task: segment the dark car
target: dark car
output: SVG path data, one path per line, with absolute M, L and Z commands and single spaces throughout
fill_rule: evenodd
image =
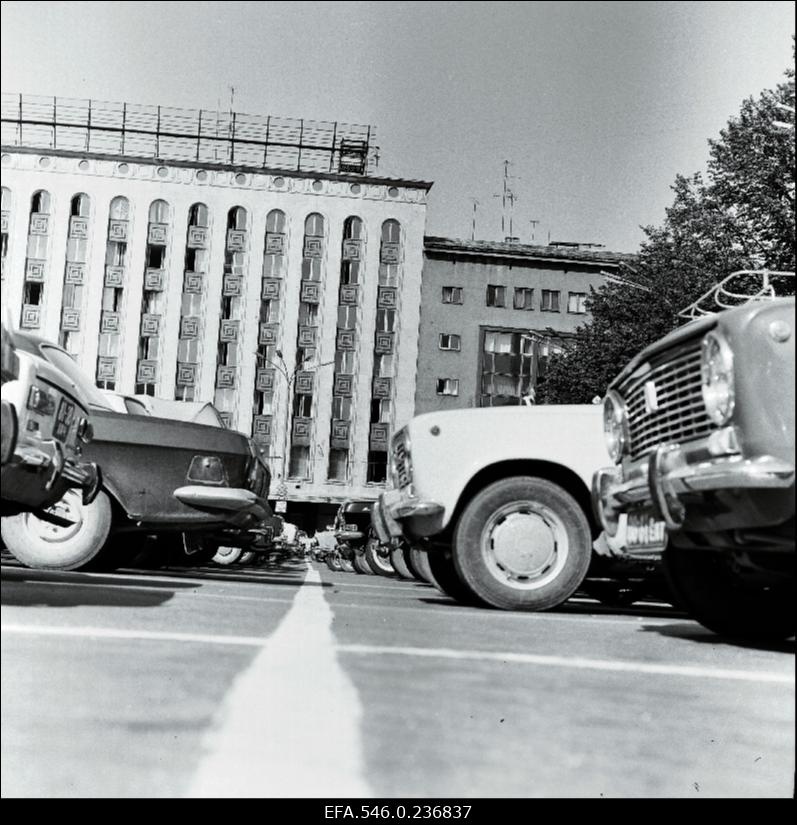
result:
M 0 497 L 0 514 L 5 516 L 30 511 L 38 512 L 56 502 L 72 487 L 87 505 L 99 491 L 100 480 L 97 466 L 85 458 L 84 449 L 91 437 L 88 402 L 81 390 L 69 376 L 36 353 L 16 350 L 11 327 L 3 323 L 0 329 L 0 347 L 2 354 L 2 447 L 0 451 L 0 477 L 2 493 Z
M 624 554 L 630 558 L 661 556 L 674 594 L 696 619 L 713 631 L 737 637 L 779 638 L 794 635 L 795 506 L 795 299 L 772 296 L 772 273 L 747 271 L 731 275 L 711 291 L 715 298 L 742 298 L 741 288 L 730 284 L 759 277 L 764 285 L 747 304 L 706 315 L 701 309 L 707 296 L 691 306 L 693 320 L 639 353 L 611 384 L 603 409 L 607 443 L 616 466 L 599 470 L 593 480 L 593 504 L 607 535 L 616 536 L 622 520 L 627 520 Z M 666 536 L 655 528 L 660 520 L 666 528 Z
M 145 538 L 166 539 L 179 546 L 197 561 L 209 561 L 219 546 L 251 542 L 255 535 L 247 532 L 272 516 L 266 500 L 271 475 L 253 441 L 244 435 L 221 427 L 113 410 L 109 399 L 93 385 L 62 348 L 32 335 L 16 332 L 14 338 L 18 351 L 40 356 L 69 376 L 89 400 L 94 437 L 85 448 L 85 457 L 102 467 L 102 489 L 90 505 L 71 490 L 46 512 L 36 515 L 27 513 L 2 519 L 2 536 L 8 550 L 26 565 L 54 569 L 113 569 L 129 560 L 141 547 Z

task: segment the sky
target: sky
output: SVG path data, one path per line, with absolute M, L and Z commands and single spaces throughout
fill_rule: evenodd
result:
M 617 252 L 635 252 L 644 238 L 641 226 L 662 224 L 676 175 L 705 171 L 709 145 L 746 98 L 778 85 L 791 63 L 795 16 L 792 2 L 302 2 L 3 2 L 0 31 L 1 91 L 192 108 L 230 109 L 246 113 L 373 124 L 380 149 L 379 175 L 432 182 L 427 214 L 426 234 L 468 239 L 475 238 L 496 241 L 511 233 L 525 243 L 556 241 L 597 243 Z M 503 209 L 504 173 L 515 207 Z

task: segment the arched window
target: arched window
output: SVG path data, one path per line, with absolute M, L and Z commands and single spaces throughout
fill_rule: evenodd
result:
M 261 285 L 256 372 L 254 394 L 254 413 L 252 423 L 252 436 L 266 456 L 271 454 L 275 394 L 277 375 L 275 366 L 280 339 L 280 317 L 284 284 L 283 279 L 286 273 L 287 259 L 286 216 L 281 210 L 275 209 L 268 213 L 266 220 L 265 243 Z
M 6 187 L 2 187 L 2 223 L 0 231 L 0 288 L 2 291 L 2 297 L 5 298 L 5 274 L 9 245 L 9 238 L 11 211 L 11 191 Z
M 367 481 L 373 483 L 384 483 L 386 479 L 388 447 L 391 431 L 391 422 L 393 411 L 396 340 L 396 329 L 398 313 L 398 289 L 401 278 L 402 250 L 401 243 L 401 227 L 398 221 L 390 219 L 383 222 L 381 230 L 380 257 L 376 312 L 368 461 L 367 466 Z
M 88 249 L 90 224 L 89 219 L 91 202 L 89 196 L 84 193 L 78 193 L 70 200 L 70 213 L 67 234 L 66 261 L 65 262 L 59 342 L 70 354 L 77 355 L 80 349 L 79 345 L 84 286 L 87 274 Z
M 155 395 L 159 377 L 158 373 L 160 354 L 162 315 L 165 305 L 165 296 L 167 265 L 167 255 L 170 239 L 171 208 L 165 200 L 157 199 L 150 206 L 148 216 L 147 244 L 145 255 L 145 267 L 142 294 L 136 379 L 136 393 Z
M 352 415 L 356 370 L 356 361 L 358 334 L 358 312 L 360 301 L 360 285 L 363 279 L 363 260 L 364 223 L 359 217 L 351 216 L 344 221 L 342 237 L 337 332 L 330 431 L 329 454 L 327 477 L 330 481 L 347 481 L 349 476 L 351 437 L 354 423 Z
M 32 195 L 29 217 L 23 297 L 20 319 L 20 327 L 24 329 L 40 329 L 42 320 L 42 310 L 44 303 L 44 289 L 49 263 L 49 253 L 51 233 L 51 199 L 49 193 L 40 189 Z
M 305 220 L 300 288 L 299 319 L 297 334 L 295 363 L 296 375 L 292 405 L 292 418 L 290 434 L 290 458 L 288 470 L 288 477 L 307 479 L 311 478 L 313 469 L 311 464 L 313 427 L 312 415 L 315 381 L 315 372 L 301 368 L 316 358 L 320 321 L 320 301 L 323 290 L 325 240 L 325 220 L 319 213 L 311 213 Z
M 195 401 L 201 362 L 201 344 L 203 337 L 203 312 L 206 280 L 208 269 L 210 215 L 207 206 L 202 203 L 196 203 L 189 208 L 183 276 L 183 284 L 175 382 L 175 400 Z
M 214 402 L 228 426 L 232 424 L 235 414 L 239 375 L 241 330 L 243 318 L 244 282 L 248 259 L 248 214 L 245 208 L 236 205 L 228 211 L 222 288 Z
M 116 389 L 119 373 L 119 360 L 121 352 L 122 314 L 128 270 L 128 260 L 130 229 L 129 223 L 130 205 L 126 197 L 116 196 L 110 203 L 107 233 L 98 354 L 95 380 L 98 387 L 112 390 Z

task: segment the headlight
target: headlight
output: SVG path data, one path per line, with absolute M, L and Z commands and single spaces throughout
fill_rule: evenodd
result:
M 629 444 L 626 410 L 623 400 L 613 389 L 605 396 L 603 408 L 604 433 L 608 452 L 614 462 L 619 463 Z
M 733 412 L 735 404 L 733 353 L 725 338 L 716 332 L 710 332 L 702 340 L 701 357 L 702 394 L 707 413 L 715 424 L 720 425 L 727 423 Z

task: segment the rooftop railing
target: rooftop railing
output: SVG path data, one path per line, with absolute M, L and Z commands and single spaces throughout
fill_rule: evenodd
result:
M 211 164 L 219 164 L 291 171 L 340 173 L 364 175 L 375 171 L 378 158 L 374 129 L 370 126 L 198 109 L 188 109 L 70 98 L 33 96 L 3 93 L 2 98 L 2 145 Z

